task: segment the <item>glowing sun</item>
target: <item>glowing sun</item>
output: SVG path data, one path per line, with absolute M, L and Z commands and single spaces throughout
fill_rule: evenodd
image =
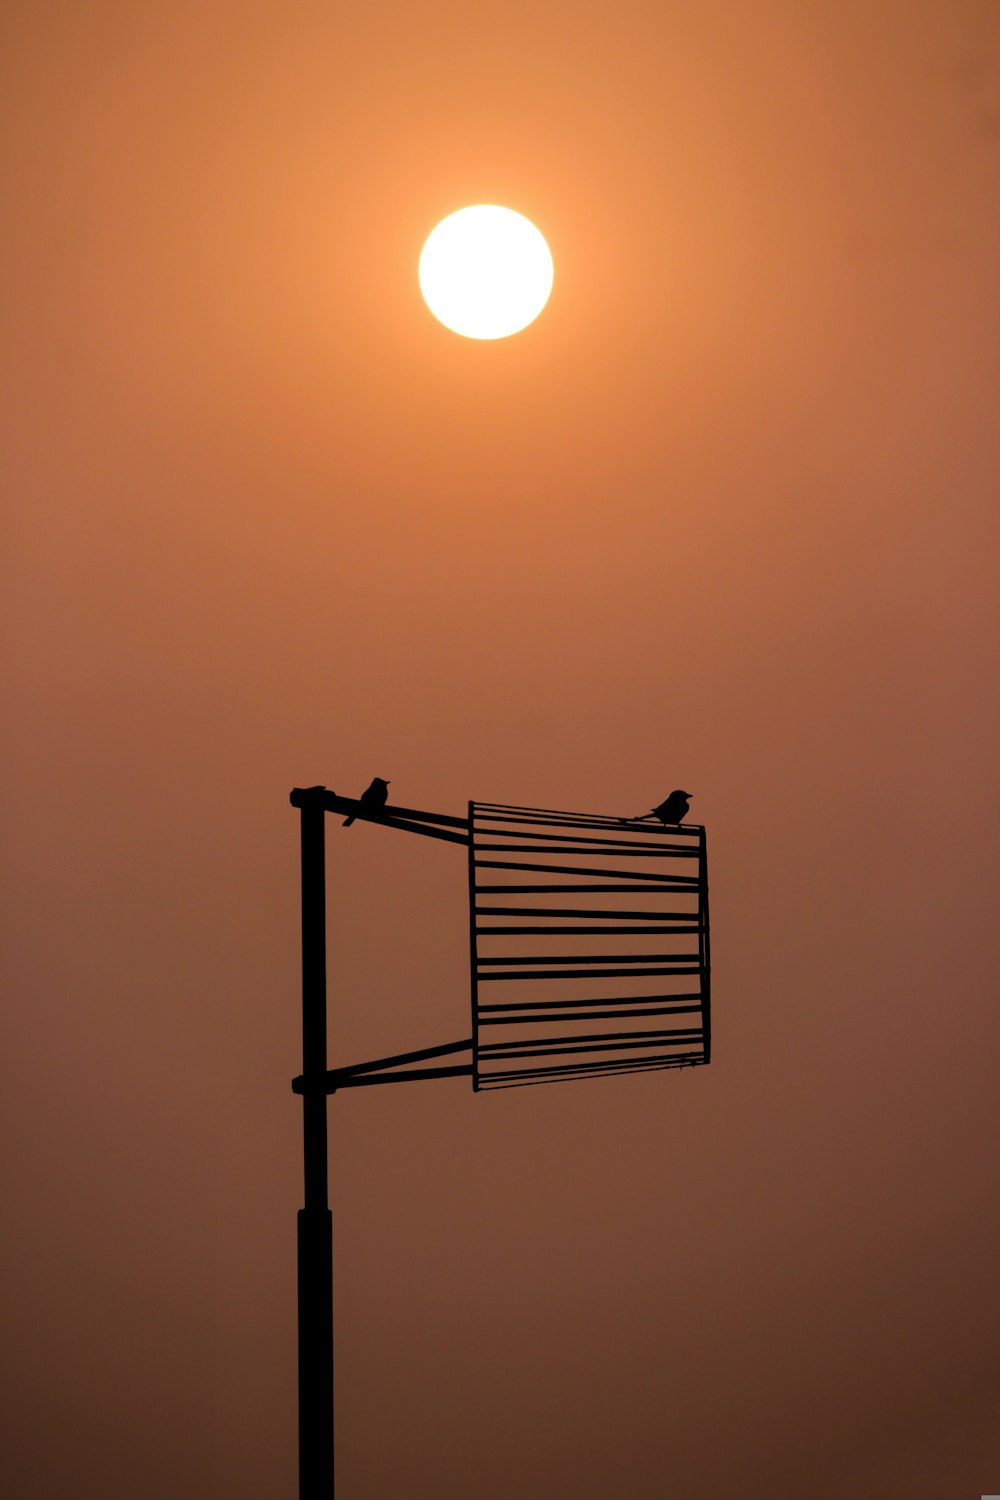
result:
M 419 261 L 419 283 L 424 298 L 433 315 L 448 328 L 470 339 L 501 339 L 522 330 L 538 316 L 549 298 L 553 280 L 553 259 L 543 235 L 526 217 L 510 209 L 494 205 L 477 205 L 459 209 L 441 221 L 426 239 Z

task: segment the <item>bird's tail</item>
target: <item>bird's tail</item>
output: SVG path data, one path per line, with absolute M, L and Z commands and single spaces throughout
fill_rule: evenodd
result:
M 343 825 L 345 827 L 350 826 L 355 820 L 355 815 L 352 814 L 345 819 Z

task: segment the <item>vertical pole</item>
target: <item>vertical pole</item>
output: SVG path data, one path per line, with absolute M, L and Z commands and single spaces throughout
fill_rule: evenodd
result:
M 315 788 L 301 795 L 302 966 L 304 1206 L 298 1213 L 299 1500 L 331 1500 L 334 1494 L 333 1413 L 332 1224 L 327 1182 L 327 1112 L 325 830 L 324 788 Z

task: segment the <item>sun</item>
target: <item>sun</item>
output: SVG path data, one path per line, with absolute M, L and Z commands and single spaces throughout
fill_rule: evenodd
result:
M 421 291 L 430 310 L 444 326 L 467 338 L 487 340 L 506 338 L 531 324 L 547 303 L 553 283 L 553 260 L 543 234 L 527 218 L 514 210 L 496 205 L 480 204 L 459 209 L 442 220 L 427 238 L 420 257 L 418 274 Z

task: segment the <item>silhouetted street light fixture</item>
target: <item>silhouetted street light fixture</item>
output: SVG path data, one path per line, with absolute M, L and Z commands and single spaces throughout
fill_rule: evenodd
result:
M 298 1215 L 298 1344 L 300 1500 L 330 1500 L 334 1493 L 333 1432 L 332 1227 L 327 1174 L 327 1096 L 337 1089 L 459 1076 L 471 1077 L 473 1091 L 708 1064 L 710 1060 L 710 954 L 705 830 L 701 825 L 650 826 L 649 821 L 470 802 L 466 819 L 346 798 L 321 787 L 292 790 L 290 801 L 301 813 L 303 1070 L 291 1085 L 303 1098 L 304 1204 Z M 325 816 L 329 812 L 463 845 L 468 857 L 472 1036 L 464 1040 L 330 1070 L 327 1066 Z M 465 1062 L 427 1065 L 433 1059 L 464 1054 Z

